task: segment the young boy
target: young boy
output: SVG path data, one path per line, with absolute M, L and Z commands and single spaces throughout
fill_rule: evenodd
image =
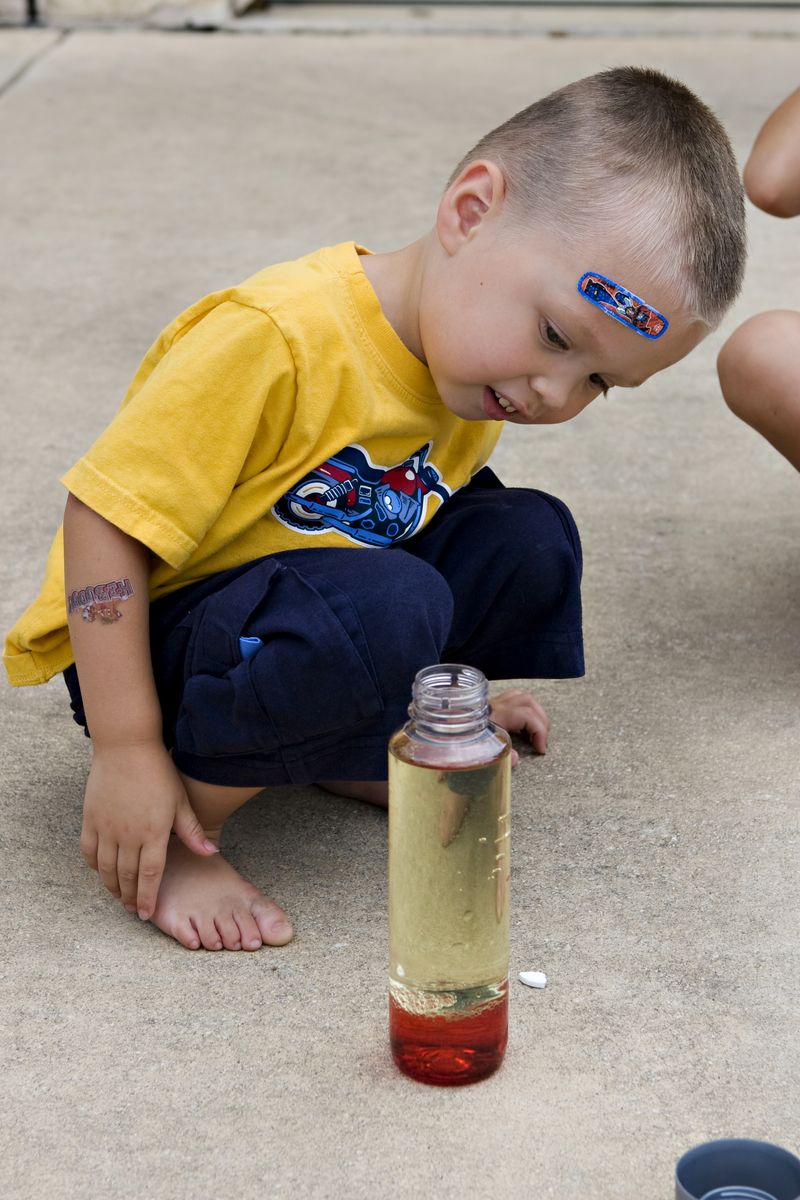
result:
M 797 381 L 800 370 L 800 313 L 788 310 L 777 310 L 759 314 L 742 324 L 726 342 L 718 358 L 718 372 L 724 397 L 731 410 L 765 437 L 796 469 L 800 471 L 800 392 Z M 800 215 L 800 92 L 798 88 L 771 114 L 758 134 L 744 172 L 744 186 L 749 199 L 766 213 L 785 218 Z
M 76 717 L 94 739 L 80 848 L 114 896 L 189 948 L 253 949 L 292 938 L 288 917 L 217 853 L 223 822 L 238 807 L 270 784 L 315 783 L 336 792 L 385 804 L 387 737 L 404 719 L 414 673 L 425 664 L 448 659 L 472 663 L 493 678 L 569 677 L 583 674 L 578 533 L 564 504 L 538 491 L 504 488 L 485 465 L 502 427 L 566 422 L 611 387 L 634 387 L 687 354 L 720 319 L 739 290 L 744 258 L 743 199 L 734 157 L 717 119 L 683 86 L 653 71 L 623 67 L 577 82 L 533 105 L 481 140 L 453 172 L 429 233 L 403 250 L 374 256 L 348 243 L 263 271 L 243 284 L 206 298 L 178 318 L 149 350 L 112 425 L 63 480 L 69 493 L 61 537 L 53 545 L 42 592 L 9 635 L 5 660 L 12 683 L 36 683 L 64 670 Z M 548 718 L 533 698 L 514 690 L 493 701 L 493 720 L 546 750 Z

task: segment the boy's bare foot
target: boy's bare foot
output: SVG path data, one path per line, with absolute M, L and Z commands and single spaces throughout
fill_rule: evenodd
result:
M 189 949 L 230 950 L 257 950 L 263 945 L 285 945 L 293 936 L 293 930 L 284 912 L 253 885 L 248 882 L 219 854 L 206 858 L 193 854 L 177 837 L 171 837 L 166 864 L 151 922 Z

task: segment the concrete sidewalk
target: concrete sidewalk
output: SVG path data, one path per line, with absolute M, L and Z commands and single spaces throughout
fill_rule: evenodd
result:
M 4 1116 L 0 1130 L 0 1191 L 5 1199 L 262 1200 L 266 1197 L 552 1197 L 556 1200 L 670 1200 L 674 1159 L 694 1143 L 725 1134 L 768 1138 L 800 1151 L 798 760 L 800 481 L 791 467 L 727 413 L 718 395 L 713 358 L 727 330 L 761 307 L 797 306 L 797 229 L 752 212 L 751 265 L 737 312 L 690 359 L 635 392 L 601 400 L 567 426 L 507 430 L 494 463 L 507 483 L 539 486 L 566 499 L 584 536 L 587 679 L 534 688 L 553 718 L 552 748 L 544 759 L 525 758 L 514 777 L 512 971 L 543 969 L 551 981 L 543 992 L 512 984 L 511 1041 L 503 1071 L 475 1089 L 442 1091 L 414 1085 L 394 1071 L 386 1046 L 385 816 L 308 788 L 262 797 L 230 822 L 226 851 L 238 867 L 289 909 L 299 933 L 289 948 L 252 955 L 188 953 L 111 902 L 77 853 L 87 747 L 70 721 L 62 681 L 21 693 L 2 688 L 2 756 Z M 489 126 L 568 79 L 625 62 L 663 67 L 693 85 L 724 119 L 742 158 L 768 111 L 797 84 L 797 41 L 790 37 L 580 37 L 373 34 L 356 38 L 8 30 L 0 32 L 2 316 L 0 330 L 4 576 L 0 604 L 4 630 L 33 596 L 65 496 L 56 480 L 109 420 L 140 357 L 162 325 L 191 301 L 272 261 L 353 236 L 376 249 L 393 248 L 425 231 L 450 165 Z

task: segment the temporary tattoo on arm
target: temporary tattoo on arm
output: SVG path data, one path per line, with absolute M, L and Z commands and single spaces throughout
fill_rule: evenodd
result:
M 68 614 L 79 612 L 83 621 L 94 622 L 97 618 L 104 624 L 113 624 L 123 616 L 117 604 L 131 597 L 135 593 L 129 578 L 125 578 L 101 584 L 89 586 L 72 592 L 68 598 Z
M 662 336 L 668 327 L 669 323 L 666 317 L 623 286 L 595 272 L 586 272 L 578 281 L 577 289 L 588 301 L 619 322 L 640 335 L 651 340 L 656 340 Z

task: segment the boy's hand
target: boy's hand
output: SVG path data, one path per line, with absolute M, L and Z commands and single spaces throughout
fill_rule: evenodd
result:
M 97 871 L 108 890 L 121 899 L 127 909 L 135 909 L 144 921 L 153 915 L 165 862 L 168 841 L 172 828 L 192 852 L 207 856 L 217 852 L 217 847 L 208 840 L 189 802 L 177 771 L 163 744 L 149 742 L 104 748 L 95 746 L 85 795 L 81 851 L 86 862 Z
M 493 697 L 490 704 L 490 720 L 510 733 L 527 732 L 534 751 L 542 755 L 546 752 L 550 723 L 546 712 L 533 696 L 521 690 L 513 689 Z

